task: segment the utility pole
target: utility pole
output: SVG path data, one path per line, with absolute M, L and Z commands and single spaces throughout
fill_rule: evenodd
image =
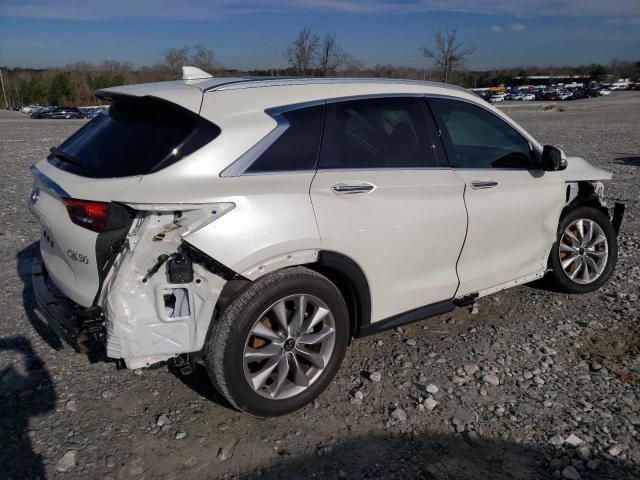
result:
M 8 108 L 9 105 L 8 104 L 5 89 L 2 73 L 2 71 L 0 68 L 0 83 L 2 87 L 2 90 L 5 104 L 5 108 Z

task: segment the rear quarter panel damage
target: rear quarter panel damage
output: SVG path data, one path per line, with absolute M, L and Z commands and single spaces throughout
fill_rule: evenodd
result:
M 117 259 L 105 283 L 100 300 L 106 320 L 107 338 L 107 355 L 112 358 L 124 358 L 131 369 L 166 359 L 181 353 L 195 352 L 202 349 L 218 297 L 226 281 L 197 264 L 193 264 L 194 278 L 190 283 L 170 284 L 164 265 L 153 275 L 143 281 L 149 270 L 157 263 L 159 255 L 170 255 L 176 252 L 189 225 L 200 220 L 203 211 L 195 210 L 191 212 L 184 212 L 178 220 L 173 212 L 140 212 L 137 217 L 127 238 L 127 244 Z M 165 295 L 173 295 L 176 289 L 181 290 L 180 294 L 186 294 L 188 306 L 179 310 L 168 307 L 165 303 Z

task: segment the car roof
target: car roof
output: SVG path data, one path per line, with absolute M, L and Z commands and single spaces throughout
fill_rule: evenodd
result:
M 299 90 L 302 86 L 311 100 L 323 95 L 327 98 L 355 95 L 364 90 L 369 94 L 416 93 L 454 94 L 458 96 L 472 97 L 473 95 L 462 87 L 436 82 L 401 79 L 373 78 L 326 78 L 276 77 L 222 77 L 191 80 L 179 80 L 130 85 L 101 89 L 96 92 L 97 97 L 108 100 L 117 95 L 144 96 L 155 96 L 176 103 L 198 114 L 201 106 L 203 93 L 227 92 L 252 90 L 253 94 L 264 92 L 263 98 L 274 97 L 274 89 L 280 90 L 289 88 Z

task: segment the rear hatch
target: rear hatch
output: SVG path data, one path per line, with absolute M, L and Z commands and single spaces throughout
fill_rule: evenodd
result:
M 41 225 L 40 249 L 48 275 L 63 294 L 81 306 L 88 307 L 93 305 L 112 262 L 132 222 L 135 212 L 118 202 L 124 193 L 137 185 L 142 176 L 159 170 L 177 161 L 214 139 L 221 132 L 217 127 L 194 113 L 165 100 L 152 97 L 119 96 L 111 97 L 113 103 L 108 113 L 102 113 L 86 124 L 59 146 L 51 149 L 51 154 L 32 168 L 34 184 L 29 201 L 30 209 Z

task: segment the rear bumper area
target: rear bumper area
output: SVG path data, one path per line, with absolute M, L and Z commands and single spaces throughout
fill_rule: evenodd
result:
M 33 261 L 31 275 L 33 289 L 38 309 L 44 317 L 51 328 L 78 352 L 87 353 L 96 350 L 104 340 L 105 336 L 104 321 L 100 307 L 85 308 L 76 304 L 62 294 L 53 284 L 49 278 L 45 267 L 39 254 Z

